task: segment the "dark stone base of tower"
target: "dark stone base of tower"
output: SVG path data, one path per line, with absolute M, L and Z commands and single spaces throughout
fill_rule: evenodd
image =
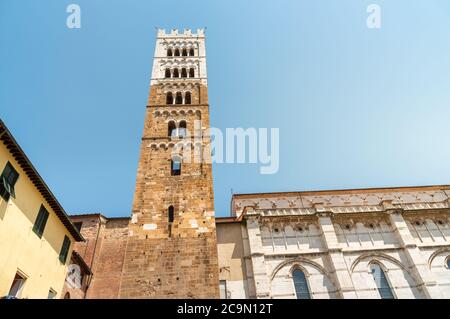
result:
M 128 251 L 126 257 L 128 261 L 124 269 L 121 286 L 120 298 L 219 298 L 219 292 L 217 270 L 217 248 L 215 238 L 186 238 L 152 239 L 145 240 L 129 238 L 128 245 Z

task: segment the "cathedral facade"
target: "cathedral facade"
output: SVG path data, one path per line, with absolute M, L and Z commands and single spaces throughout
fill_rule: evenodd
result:
M 76 243 L 75 250 L 93 274 L 84 286 L 83 298 L 339 298 L 450 298 L 450 186 L 431 186 L 417 187 L 232 195 L 232 216 L 215 218 L 211 162 L 210 154 L 208 89 L 204 30 L 200 29 L 194 33 L 188 29 L 183 32 L 158 30 L 150 87 L 143 132 L 132 213 L 130 217 L 108 218 L 100 214 L 76 215 L 71 218 L 87 241 Z M 66 287 L 66 297 L 78 295 L 77 288 Z M 180 146 L 198 160 L 186 158 L 180 151 Z
M 234 195 L 232 201 L 234 217 L 225 222 L 226 226 L 221 226 L 218 218 L 218 245 L 222 295 L 231 298 L 349 298 L 354 299 L 391 298 L 450 298 L 450 186 L 425 186 L 391 188 Z M 230 234 L 233 230 L 240 243 L 234 246 L 234 256 L 239 251 L 240 261 L 230 256 L 225 233 L 222 227 Z

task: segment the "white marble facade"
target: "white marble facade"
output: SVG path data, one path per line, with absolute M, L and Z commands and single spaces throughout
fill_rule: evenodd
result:
M 428 187 L 377 189 L 340 191 L 233 195 L 233 212 L 242 224 L 245 258 L 246 276 L 241 287 L 246 287 L 245 294 L 235 291 L 228 292 L 231 298 L 244 295 L 250 298 L 297 298 L 292 272 L 298 268 L 304 273 L 311 298 L 381 298 L 380 293 L 370 269 L 375 263 L 383 270 L 394 298 L 450 298 L 450 270 L 448 266 L 450 253 L 450 186 Z

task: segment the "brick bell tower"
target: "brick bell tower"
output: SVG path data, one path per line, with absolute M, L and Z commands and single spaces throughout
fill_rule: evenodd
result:
M 183 33 L 173 30 L 169 33 L 158 29 L 152 73 L 139 161 L 132 214 L 120 288 L 120 298 L 219 298 L 218 268 L 211 158 L 209 147 L 209 112 L 204 30 L 199 28 L 195 34 L 186 28 Z M 180 154 L 180 145 L 184 146 L 182 151 L 192 150 L 191 160 L 187 160 L 184 153 Z

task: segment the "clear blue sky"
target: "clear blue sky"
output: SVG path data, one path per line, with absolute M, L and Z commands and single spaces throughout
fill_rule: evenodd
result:
M 0 115 L 67 211 L 71 213 L 101 212 L 109 216 L 130 215 L 155 39 L 155 26 L 167 28 L 207 27 L 207 50 L 211 120 L 212 126 L 224 129 L 228 127 L 280 127 L 280 171 L 274 175 L 260 175 L 258 165 L 216 164 L 213 171 L 217 216 L 228 215 L 231 189 L 239 193 L 439 184 L 450 184 L 450 34 L 450 1 L 375 1 L 334 0 L 288 1 L 224 1 L 152 1 L 74 0 L 70 1 L 0 0 Z M 72 31 L 66 27 L 66 5 L 77 2 L 81 7 L 82 29 Z M 366 8 L 371 2 L 381 5 L 382 25 L 378 31 L 366 27 Z

